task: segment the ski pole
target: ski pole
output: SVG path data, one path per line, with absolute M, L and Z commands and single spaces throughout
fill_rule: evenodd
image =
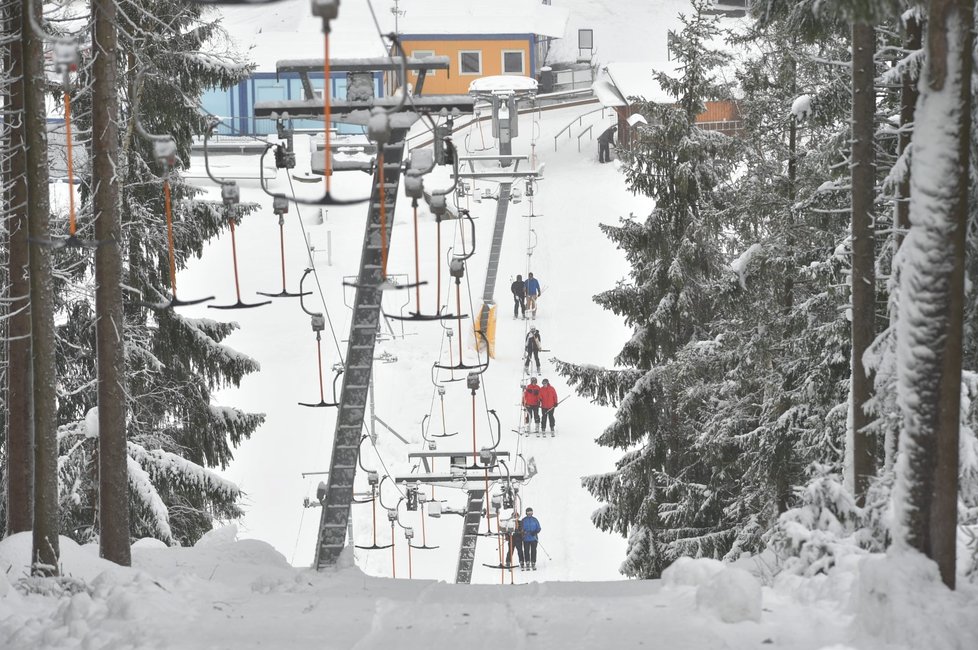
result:
M 544 555 L 546 556 L 548 560 L 552 560 L 551 556 L 549 554 L 545 549 L 542 544 L 538 541 L 537 543 L 539 548 L 543 551 Z

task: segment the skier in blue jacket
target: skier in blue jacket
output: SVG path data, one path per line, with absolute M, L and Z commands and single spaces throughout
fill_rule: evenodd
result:
M 535 319 L 537 307 L 537 301 L 542 294 L 542 290 L 538 279 L 535 278 L 533 273 L 529 273 L 525 285 L 526 299 L 527 297 L 526 307 L 526 311 L 531 312 L 531 318 Z
M 523 531 L 524 557 L 527 567 L 532 570 L 536 570 L 536 560 L 538 539 L 538 535 L 542 529 L 538 520 L 534 517 L 532 508 L 526 508 L 526 516 L 522 519 L 521 524 Z

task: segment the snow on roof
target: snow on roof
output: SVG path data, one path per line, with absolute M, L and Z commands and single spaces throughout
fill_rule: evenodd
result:
M 273 72 L 278 59 L 323 59 L 322 22 L 311 14 L 309 0 L 285 0 L 277 3 L 254 5 L 230 5 L 222 7 L 223 25 L 241 49 L 257 66 L 257 72 Z M 346 2 L 341 4 L 338 18 L 331 23 L 330 48 L 331 57 L 357 58 L 385 56 L 387 48 L 378 34 L 366 2 Z M 393 29 L 393 16 L 380 14 L 381 28 L 385 33 Z
M 637 97 L 654 103 L 671 103 L 675 100 L 659 85 L 655 72 L 675 73 L 675 63 L 667 61 L 660 62 L 622 62 L 610 63 L 603 68 L 598 78 L 592 87 L 601 104 L 606 107 L 623 106 L 633 103 L 631 99 Z
M 629 104 L 615 87 L 613 83 L 606 76 L 596 80 L 592 85 L 592 91 L 603 107 L 611 108 L 614 107 L 623 107 Z
M 484 93 L 489 93 L 499 91 L 534 92 L 538 89 L 538 83 L 535 79 L 523 76 L 507 75 L 494 75 L 477 79 L 471 82 L 469 89 L 469 93 L 479 92 Z
M 569 10 L 533 1 L 521 0 L 454 0 L 450 3 L 443 0 L 412 0 L 401 5 L 405 13 L 399 20 L 399 30 L 404 37 L 409 38 L 414 35 L 435 34 L 439 35 L 460 34 L 525 34 L 529 33 L 556 38 L 563 38 L 569 15 Z

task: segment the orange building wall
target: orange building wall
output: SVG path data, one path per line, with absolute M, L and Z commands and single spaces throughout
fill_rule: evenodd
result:
M 448 56 L 450 60 L 450 68 L 446 76 L 446 71 L 427 72 L 421 94 L 467 94 L 470 82 L 483 76 L 502 75 L 502 52 L 518 50 L 523 52 L 524 71 L 523 76 L 533 76 L 529 38 L 506 40 L 414 40 L 409 37 L 402 37 L 402 44 L 409 57 L 418 51 L 433 51 L 436 56 Z M 459 52 L 477 50 L 482 52 L 482 73 L 461 75 L 459 68 Z M 414 72 L 410 73 L 412 85 L 416 82 L 417 76 Z

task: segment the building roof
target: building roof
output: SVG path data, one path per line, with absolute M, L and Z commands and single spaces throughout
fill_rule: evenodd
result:
M 534 79 L 526 76 L 504 75 L 494 75 L 479 78 L 472 81 L 469 87 L 469 93 L 481 93 L 490 94 L 494 92 L 514 92 L 521 93 L 536 92 L 538 88 L 538 82 Z
M 635 103 L 632 98 L 638 98 L 657 103 L 671 103 L 675 100 L 659 85 L 655 72 L 664 72 L 671 75 L 675 74 L 675 62 L 664 61 L 662 62 L 622 62 L 610 63 L 602 68 L 598 78 L 592 87 L 601 104 L 607 107 L 626 106 Z
M 565 9 L 531 0 L 455 0 L 412 0 L 400 3 L 404 15 L 400 16 L 398 28 L 403 37 L 408 38 L 424 35 L 465 35 L 532 34 L 556 38 L 563 38 L 570 13 Z

